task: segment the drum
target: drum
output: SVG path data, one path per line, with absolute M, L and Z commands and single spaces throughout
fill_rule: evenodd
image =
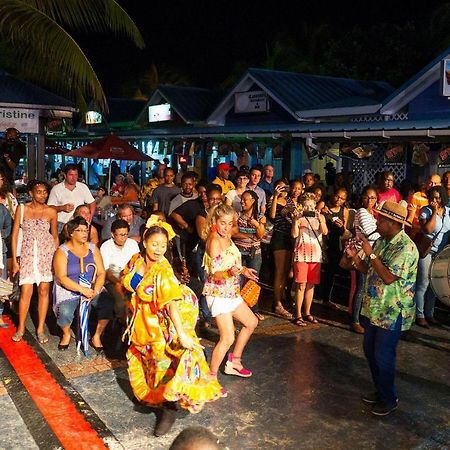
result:
M 430 284 L 436 296 L 441 302 L 450 307 L 450 245 L 448 245 L 439 252 L 436 255 L 433 259 L 430 266 Z

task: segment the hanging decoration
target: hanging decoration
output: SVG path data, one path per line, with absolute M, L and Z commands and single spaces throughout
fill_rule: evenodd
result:
M 402 163 L 404 160 L 404 154 L 405 148 L 404 144 L 395 144 L 388 147 L 384 154 L 384 158 L 386 163 Z
M 429 161 L 429 155 L 430 147 L 427 145 L 423 143 L 414 143 L 413 145 L 411 162 L 415 165 L 421 167 L 425 166 Z

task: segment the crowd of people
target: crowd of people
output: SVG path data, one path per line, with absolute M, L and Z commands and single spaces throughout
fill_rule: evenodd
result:
M 129 346 L 127 354 L 131 385 L 137 399 L 148 404 L 165 406 L 155 434 L 166 434 L 174 420 L 175 403 L 196 414 L 206 403 L 228 395 L 216 377 L 225 359 L 224 373 L 249 378 L 253 372 L 242 363 L 244 349 L 259 322 L 267 318 L 257 303 L 249 307 L 240 294 L 247 279 L 256 283 L 263 267 L 271 267 L 273 291 L 272 312 L 302 328 L 319 322 L 312 313 L 313 297 L 335 309 L 335 279 L 343 270 L 342 259 L 349 259 L 349 300 L 352 331 L 365 334 L 364 347 L 377 392 L 363 400 L 375 404 L 374 414 L 382 415 L 395 409 L 397 400 L 394 383 L 395 349 L 401 331 L 410 327 L 413 321 L 424 328 L 437 323 L 434 313 L 435 296 L 429 285 L 429 267 L 434 257 L 450 242 L 450 172 L 430 175 L 424 186 L 416 187 L 404 180 L 397 191 L 392 171 L 380 172 L 376 184 L 356 191 L 350 173 L 338 173 L 322 182 L 317 174 L 307 173 L 299 180 L 276 179 L 272 165 L 236 168 L 220 162 L 213 182 L 198 179 L 198 174 L 184 166 L 178 173 L 166 164 L 140 187 L 130 174 L 117 174 L 111 189 L 99 185 L 94 193 L 81 179 L 77 165 L 69 164 L 63 169 L 64 178 L 51 188 L 45 181 L 32 180 L 27 187 L 31 201 L 19 206 L 5 174 L 0 173 L 0 224 L 3 255 L 1 277 L 18 276 L 20 291 L 18 326 L 12 340 L 22 340 L 34 284 L 38 293 L 38 323 L 35 336 L 42 345 L 49 341 L 44 327 L 50 303 L 61 333 L 58 349 L 64 352 L 70 346 L 72 326 L 80 300 L 88 302 L 97 321 L 89 343 L 96 353 L 103 352 L 102 336 L 112 319 L 122 325 Z M 208 365 L 195 329 L 199 309 L 201 328 L 217 327 L 220 336 Z M 429 252 L 420 258 L 411 239 L 423 233 L 432 241 Z M 390 362 L 382 365 L 379 360 L 379 335 L 388 330 L 390 354 L 382 356 Z M 234 319 L 242 325 L 235 339 Z M 0 327 L 8 327 L 1 319 L 4 304 L 0 303 Z

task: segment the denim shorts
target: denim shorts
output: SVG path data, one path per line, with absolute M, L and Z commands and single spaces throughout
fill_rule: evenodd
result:
M 107 292 L 103 291 L 90 302 L 90 311 L 93 307 L 96 314 L 97 320 L 108 320 L 113 318 L 114 308 L 114 302 Z M 75 313 L 79 306 L 79 300 L 71 300 L 61 303 L 58 307 L 56 316 L 57 318 L 57 326 L 64 327 L 70 325 L 75 317 Z

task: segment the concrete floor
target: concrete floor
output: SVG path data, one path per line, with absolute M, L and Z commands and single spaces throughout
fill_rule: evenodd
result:
M 398 410 L 384 418 L 376 418 L 360 400 L 360 394 L 373 391 L 368 368 L 361 349 L 362 337 L 348 331 L 347 315 L 341 311 L 324 310 L 320 305 L 314 305 L 315 311 L 322 324 L 300 329 L 282 319 L 271 316 L 263 322 L 249 344 L 244 363 L 255 373 L 251 379 L 244 379 L 219 375 L 230 396 L 209 405 L 198 415 L 182 413 L 169 434 L 158 439 L 152 436 L 156 416 L 153 410 L 134 404 L 124 364 L 105 364 L 102 369 L 68 376 L 71 386 L 80 394 L 116 439 L 109 440 L 109 448 L 141 449 L 167 449 L 174 438 L 185 426 L 200 425 L 209 428 L 231 449 L 450 449 L 450 321 L 447 312 L 440 312 L 445 325 L 427 330 L 415 327 L 400 342 L 398 352 L 397 383 L 400 401 Z M 0 449 L 21 449 L 36 448 L 8 395 L 0 395 L 0 407 L 7 411 L 2 420 L 4 433 L 14 429 L 14 440 L 0 440 Z M 55 350 L 58 338 L 52 335 L 51 342 L 43 347 L 52 360 L 62 371 L 70 365 L 92 368 L 100 359 L 92 355 L 86 359 L 77 355 L 73 346 L 68 352 L 62 353 Z M 209 354 L 217 335 L 213 329 L 204 341 Z

